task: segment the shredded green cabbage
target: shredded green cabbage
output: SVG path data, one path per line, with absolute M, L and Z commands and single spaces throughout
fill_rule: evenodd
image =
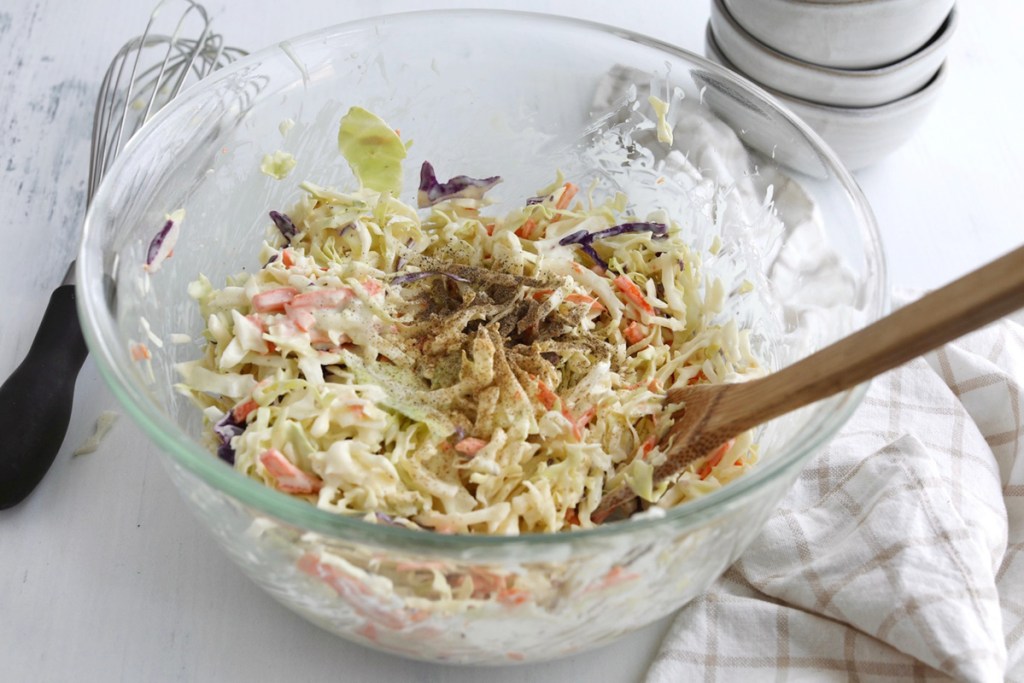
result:
M 341 120 L 338 137 L 339 149 L 350 165 L 357 178 L 364 187 L 381 193 L 388 192 L 396 196 L 401 190 L 402 161 L 406 156 L 406 149 L 397 132 L 378 116 L 360 107 L 352 107 Z
M 268 154 L 264 156 L 261 162 L 260 169 L 264 174 L 279 180 L 284 179 L 293 170 L 297 163 L 295 157 L 290 153 L 279 150 L 272 154 Z
M 669 425 L 663 400 L 668 390 L 694 382 L 740 381 L 764 372 L 748 346 L 747 331 L 714 322 L 724 303 L 724 287 L 701 274 L 701 255 L 685 244 L 680 226 L 669 221 L 662 235 L 648 230 L 610 231 L 611 237 L 560 244 L 579 230 L 594 233 L 666 217 L 630 215 L 620 194 L 596 202 L 560 178 L 531 201 L 502 217 L 486 215 L 487 198 L 447 198 L 421 213 L 397 198 L 404 147 L 390 126 L 365 110 L 353 108 L 342 122 L 338 143 L 363 186 L 350 193 L 303 183 L 304 194 L 288 214 L 298 232 L 288 238 L 269 225 L 258 271 L 239 274 L 220 290 L 202 276 L 189 288 L 207 325 L 203 357 L 181 366 L 181 389 L 205 409 L 212 423 L 229 415 L 245 428 L 229 444 L 237 470 L 335 513 L 382 516 L 395 523 L 447 533 L 519 534 L 595 526 L 591 516 L 603 494 L 624 483 L 637 493 L 642 506 L 671 507 L 724 484 L 757 459 L 749 434 L 738 438 L 716 464 L 699 460 L 673 481 L 653 482 L 652 471 L 665 457 L 656 444 Z M 598 259 L 575 247 L 585 242 Z

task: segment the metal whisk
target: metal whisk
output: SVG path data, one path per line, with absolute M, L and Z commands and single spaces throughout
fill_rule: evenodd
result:
M 210 20 L 205 8 L 191 0 L 164 0 L 156 6 L 142 35 L 126 43 L 112 60 L 102 81 L 94 115 L 87 200 L 91 199 L 111 161 L 118 155 L 124 144 L 155 113 L 193 81 L 198 80 L 246 53 L 238 48 L 225 47 L 221 36 L 210 31 Z M 171 4 L 184 4 L 185 8 L 167 34 L 156 33 L 155 26 L 164 8 Z M 195 39 L 182 37 L 190 28 L 199 34 Z
M 246 53 L 238 48 L 225 47 L 221 35 L 211 32 L 207 10 L 192 0 L 162 0 L 155 7 L 142 34 L 126 43 L 113 58 L 101 84 L 94 115 L 86 204 L 90 203 L 109 165 L 132 136 L 148 119 L 189 85 Z M 11 507 L 25 498 L 42 479 L 62 445 L 70 417 L 75 381 L 87 353 L 76 311 L 74 284 L 75 265 L 72 261 L 61 285 L 54 291 L 27 356 L 0 389 L 0 432 L 12 436 L 0 456 L 0 509 Z

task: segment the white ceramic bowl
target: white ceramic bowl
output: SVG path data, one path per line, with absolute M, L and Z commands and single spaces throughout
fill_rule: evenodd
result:
M 743 27 L 764 43 L 784 53 L 808 62 L 840 68 L 872 68 L 886 65 L 899 60 L 921 48 L 934 35 L 954 6 L 954 0 L 725 0 L 725 4 Z
M 806 100 L 828 105 L 852 107 L 872 107 L 895 101 L 919 90 L 933 78 L 946 57 L 957 22 L 956 10 L 951 11 L 937 32 L 925 46 L 898 62 L 875 69 L 839 69 L 805 62 L 771 48 L 746 30 L 728 8 L 729 0 L 712 0 L 711 23 L 719 49 L 736 69 L 750 78 L 774 90 Z
M 813 128 L 833 149 L 849 168 L 854 170 L 868 166 L 882 159 L 906 142 L 930 111 L 946 78 L 946 66 L 942 65 L 929 83 L 916 92 L 895 102 L 873 107 L 841 107 L 824 105 L 787 95 L 771 88 L 765 89 Z M 736 70 L 717 44 L 710 22 L 706 32 L 706 56 L 726 67 Z

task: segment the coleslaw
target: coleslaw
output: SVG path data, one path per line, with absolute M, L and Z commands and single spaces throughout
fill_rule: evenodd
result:
M 368 521 L 444 533 L 516 534 L 590 528 L 601 522 L 591 517 L 604 493 L 625 485 L 637 494 L 637 504 L 625 514 L 654 514 L 719 488 L 756 462 L 757 448 L 748 432 L 669 481 L 653 482 L 652 471 L 665 458 L 658 442 L 670 425 L 663 398 L 674 387 L 700 382 L 736 382 L 765 372 L 750 350 L 749 332 L 720 317 L 727 294 L 721 282 L 701 274 L 702 255 L 684 241 L 681 227 L 661 211 L 637 216 L 624 195 L 596 186 L 582 188 L 560 176 L 504 216 L 488 215 L 489 196 L 502 178 L 456 176 L 439 183 L 432 164 L 422 161 L 416 208 L 401 200 L 401 165 L 409 149 L 397 132 L 369 111 L 355 107 L 342 119 L 338 144 L 361 186 L 347 193 L 304 181 L 302 197 L 286 212 L 272 211 L 257 271 L 241 273 L 219 288 L 202 275 L 188 288 L 206 323 L 203 357 L 180 365 L 180 389 L 205 410 L 212 448 L 240 472 L 332 512 L 364 516 Z

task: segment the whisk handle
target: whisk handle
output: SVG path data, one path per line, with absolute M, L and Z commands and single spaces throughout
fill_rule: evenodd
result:
M 5 443 L 0 450 L 0 509 L 11 508 L 29 495 L 47 472 L 63 443 L 71 413 L 75 383 L 80 369 L 87 355 L 87 349 L 77 316 L 74 285 L 62 285 L 53 292 L 33 342 L 24 360 L 0 388 L 0 435 L 4 435 Z

